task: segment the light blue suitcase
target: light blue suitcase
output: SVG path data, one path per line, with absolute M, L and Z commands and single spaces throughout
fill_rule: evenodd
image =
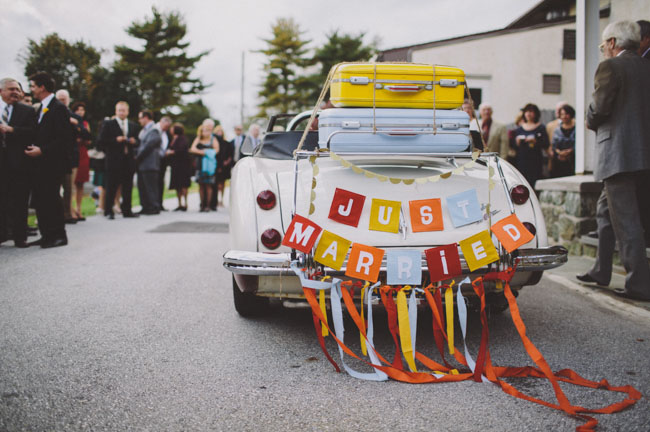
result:
M 373 108 L 334 108 L 321 111 L 319 118 L 319 148 L 328 148 L 335 153 L 344 152 L 362 153 L 367 152 L 392 153 L 455 153 L 467 150 L 470 144 L 469 125 L 469 117 L 465 112 L 458 110 L 435 110 L 436 134 L 433 134 L 434 110 L 418 109 L 376 108 L 373 115 Z M 374 121 L 377 133 L 372 134 Z

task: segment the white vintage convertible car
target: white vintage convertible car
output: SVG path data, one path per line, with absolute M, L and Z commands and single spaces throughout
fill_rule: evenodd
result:
M 514 267 L 516 271 L 509 284 L 515 293 L 524 286 L 538 284 L 544 270 L 560 266 L 567 261 L 567 250 L 560 246 L 548 246 L 546 227 L 538 201 L 531 187 L 514 167 L 494 154 L 473 152 L 469 136 L 464 151 L 448 153 L 401 153 L 399 142 L 413 136 L 407 131 L 381 132 L 397 138 L 397 144 L 391 151 L 361 152 L 355 147 L 346 152 L 346 137 L 339 137 L 336 153 L 328 151 L 335 134 L 319 141 L 317 130 L 308 132 L 300 151 L 296 152 L 311 112 L 304 112 L 292 118 L 283 132 L 272 131 L 280 116 L 272 117 L 261 145 L 239 161 L 232 172 L 230 207 L 230 250 L 223 255 L 223 264 L 233 275 L 234 308 L 243 316 L 252 316 L 263 312 L 272 298 L 291 300 L 305 299 L 300 281 L 291 267 L 291 262 L 325 275 L 345 278 L 348 255 L 340 269 L 333 269 L 315 261 L 312 253 L 303 253 L 281 245 L 294 214 L 309 218 L 322 228 L 353 242 L 387 250 L 408 248 L 422 251 L 435 246 L 453 244 L 491 226 L 496 222 L 514 213 L 534 238 L 510 254 L 495 238 L 498 261 L 471 271 L 465 256 L 459 249 L 462 274 L 454 278 L 457 285 L 469 274 L 480 275 Z M 471 189 L 476 191 L 483 216 L 480 220 L 456 228 L 447 210 L 443 211 L 444 230 L 417 232 L 408 220 L 409 201 L 433 197 L 444 198 Z M 328 217 L 334 193 L 339 188 L 369 197 L 357 227 L 336 222 Z M 385 232 L 368 229 L 370 198 L 402 202 L 398 232 Z M 488 307 L 497 312 L 507 308 L 501 284 L 496 281 L 485 281 Z M 425 256 L 422 252 L 422 286 L 430 280 Z M 378 279 L 386 284 L 387 261 L 384 255 Z M 471 300 L 474 293 L 470 285 L 461 285 L 460 289 Z

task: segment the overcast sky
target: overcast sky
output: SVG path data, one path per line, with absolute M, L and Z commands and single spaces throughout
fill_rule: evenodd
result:
M 101 62 L 108 66 L 113 60 L 113 46 L 122 44 L 139 49 L 138 42 L 123 31 L 133 20 L 141 20 L 150 15 L 152 4 L 162 11 L 177 10 L 186 18 L 190 55 L 205 50 L 212 50 L 198 65 L 194 75 L 213 85 L 201 96 L 213 116 L 225 124 L 228 136 L 239 119 L 241 72 L 241 55 L 245 53 L 244 111 L 246 115 L 253 115 L 257 110 L 257 93 L 263 78 L 262 66 L 265 57 L 252 51 L 266 47 L 263 38 L 269 38 L 272 23 L 279 17 L 292 17 L 299 23 L 306 39 L 312 40 L 312 47 L 324 42 L 327 33 L 333 30 L 351 34 L 366 33 L 366 43 L 378 37 L 381 50 L 502 28 L 537 4 L 539 0 L 375 0 L 328 0 L 324 1 L 264 0 L 174 0 L 90 0 L 82 1 L 56 0 L 3 0 L 0 27 L 2 31 L 0 77 L 14 77 L 26 84 L 23 67 L 16 57 L 26 48 L 28 39 L 39 40 L 48 33 L 55 32 L 68 41 L 82 40 L 106 51 Z

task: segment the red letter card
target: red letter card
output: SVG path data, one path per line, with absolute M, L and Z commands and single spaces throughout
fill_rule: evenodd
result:
M 329 218 L 340 223 L 351 226 L 356 227 L 358 226 L 365 200 L 365 196 L 342 189 L 338 188 L 335 191 L 329 214 Z
M 320 226 L 301 216 L 296 214 L 292 220 L 282 241 L 282 245 L 298 250 L 305 253 L 310 253 L 315 243 L 318 236 L 322 230 Z
M 425 254 L 429 271 L 431 282 L 436 282 L 451 279 L 462 274 L 460 259 L 458 251 L 458 247 L 456 243 L 447 245 L 425 250 Z

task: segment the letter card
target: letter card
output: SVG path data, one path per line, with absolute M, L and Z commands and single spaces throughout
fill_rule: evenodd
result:
M 375 283 L 377 281 L 384 253 L 384 249 L 375 248 L 370 246 L 354 243 L 351 250 L 345 275 L 347 276 Z
M 306 218 L 296 214 L 292 220 L 282 241 L 282 245 L 298 250 L 304 253 L 310 253 L 316 241 L 318 236 L 322 230 L 320 226 Z
M 421 258 L 421 253 L 419 250 L 403 249 L 390 249 L 386 252 L 387 256 L 387 284 L 392 285 L 420 285 L 422 277 Z
M 508 252 L 511 252 L 533 239 L 534 235 L 528 231 L 515 214 L 513 214 L 492 225 L 491 229 L 501 243 Z
M 484 230 L 475 235 L 472 236 L 459 242 L 462 252 L 470 270 L 473 271 L 479 268 L 496 261 L 499 259 L 498 253 L 492 241 L 488 230 Z
M 452 220 L 454 227 L 459 227 L 482 220 L 483 216 L 475 189 L 471 189 L 448 197 L 446 199 L 448 210 Z
M 431 282 L 436 282 L 451 279 L 454 277 L 462 274 L 462 270 L 458 250 L 458 245 L 455 243 L 446 245 L 425 250 L 425 254 Z
M 350 246 L 351 242 L 344 238 L 334 234 L 326 230 L 324 230 L 316 249 L 314 257 L 314 260 L 320 263 L 336 270 L 340 270 Z
M 441 205 L 441 200 L 436 198 L 437 199 L 430 199 L 410 201 L 409 206 L 411 222 L 413 232 L 440 231 L 444 229 L 443 219 Z
M 401 201 L 396 201 L 377 199 L 373 199 L 372 201 L 369 225 L 369 230 L 397 233 L 399 230 L 399 222 L 401 205 Z
M 346 225 L 357 227 L 360 219 L 365 200 L 365 196 L 342 189 L 338 188 L 335 191 L 328 218 Z

